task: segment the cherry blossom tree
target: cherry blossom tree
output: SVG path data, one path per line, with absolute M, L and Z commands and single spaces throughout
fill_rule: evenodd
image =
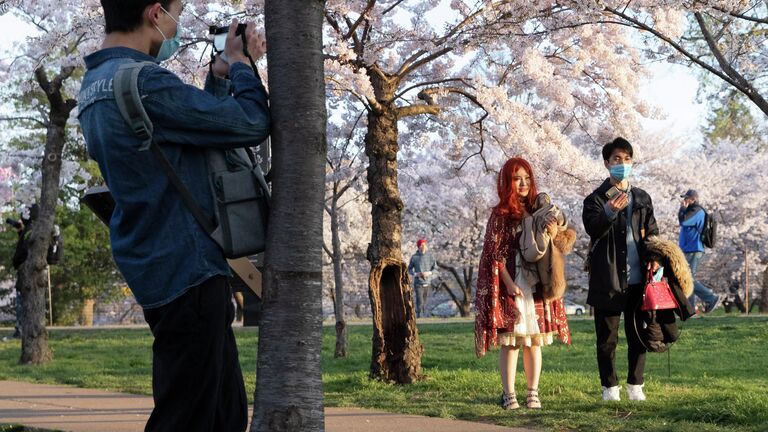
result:
M 439 132 L 448 136 L 442 145 L 462 147 L 465 159 L 472 157 L 485 158 L 493 145 L 500 154 L 544 154 L 537 157 L 541 167 L 553 167 L 547 175 L 561 175 L 588 181 L 580 171 L 573 172 L 573 159 L 577 168 L 590 164 L 582 149 L 616 131 L 627 132 L 636 131 L 636 114 L 650 112 L 636 90 L 640 72 L 638 53 L 628 48 L 623 30 L 600 23 L 585 27 L 578 12 L 547 4 L 542 6 L 518 1 L 452 2 L 439 25 L 432 25 L 441 12 L 440 2 L 368 2 L 355 5 L 339 1 L 329 2 L 326 17 L 330 28 L 326 66 L 332 80 L 351 93 L 367 112 L 366 152 L 369 161 L 368 170 L 369 200 L 372 204 L 372 236 L 367 255 L 372 267 L 369 281 L 374 322 L 374 332 L 371 374 L 376 377 L 408 383 L 420 377 L 420 346 L 401 247 L 403 203 L 399 191 L 397 177 L 399 144 L 423 142 L 407 137 Z M 464 124 L 471 134 L 447 132 L 446 125 Z M 606 132 L 605 123 L 614 126 Z
M 362 181 L 364 170 L 362 148 L 359 144 L 362 139 L 358 125 L 362 119 L 362 112 L 354 123 L 341 122 L 341 124 L 330 123 L 328 135 L 332 139 L 326 159 L 326 198 L 325 211 L 328 221 L 326 232 L 330 234 L 330 248 L 326 241 L 323 248 L 331 261 L 333 268 L 333 290 L 330 290 L 334 306 L 336 337 L 335 357 L 347 357 L 347 338 L 346 334 L 344 270 L 345 252 L 342 246 L 341 231 L 349 231 L 350 225 L 347 219 L 350 214 L 343 209 L 350 204 L 360 204 L 360 197 L 364 193 Z M 340 99 L 334 107 L 338 109 L 340 104 L 344 99 Z M 348 241 L 348 245 L 354 242 Z M 352 108 L 347 106 L 347 110 Z
M 433 285 L 436 289 L 445 291 L 456 305 L 462 316 L 469 316 L 474 296 L 476 274 L 483 245 L 485 227 L 489 214 L 490 207 L 494 205 L 494 171 L 487 172 L 479 159 L 470 160 L 459 170 L 457 161 L 450 159 L 451 153 L 418 150 L 411 146 L 404 150 L 400 173 L 405 209 L 403 214 L 404 236 L 410 239 L 425 238 L 429 240 L 431 252 L 436 258 L 440 271 Z
M 668 1 L 652 0 L 619 1 L 594 1 L 585 7 L 586 2 L 574 1 L 565 3 L 571 7 L 581 9 L 588 15 L 602 14 L 605 19 L 638 30 L 645 43 L 646 54 L 651 58 L 661 58 L 696 67 L 721 80 L 722 86 L 732 88 L 741 93 L 764 114 L 768 115 L 767 82 L 768 62 L 763 54 L 766 41 L 766 27 L 768 23 L 768 4 L 761 0 Z
M 55 7 L 49 2 L 29 2 L 15 1 L 8 4 L 10 12 L 34 26 L 39 32 L 29 37 L 18 50 L 20 54 L 3 65 L 2 76 L 15 85 L 5 90 L 11 98 L 24 102 L 17 106 L 17 112 L 3 120 L 21 124 L 41 135 L 42 158 L 37 164 L 40 170 L 39 199 L 28 199 L 39 203 L 39 216 L 28 239 L 29 255 L 20 268 L 17 286 L 24 299 L 24 310 L 22 322 L 22 348 L 20 363 L 43 364 L 52 358 L 45 322 L 46 254 L 50 240 L 61 177 L 63 148 L 67 138 L 67 127 L 76 105 L 74 98 L 77 88 L 75 81 L 79 51 L 95 40 L 89 28 L 92 16 L 88 12 L 95 2 L 59 2 Z
M 661 230 L 669 239 L 676 239 L 679 229 L 676 215 L 680 202 L 680 195 L 690 188 L 697 189 L 702 204 L 718 222 L 718 240 L 714 249 L 707 249 L 698 276 L 717 291 L 723 292 L 732 280 L 744 280 L 748 270 L 753 283 L 766 269 L 768 262 L 768 253 L 763 246 L 768 238 L 768 218 L 761 204 L 764 200 L 762 191 L 756 186 L 768 177 L 768 155 L 757 141 L 752 143 L 724 141 L 712 144 L 703 149 L 692 149 L 682 138 L 664 138 L 648 141 L 648 153 L 658 156 L 647 157 L 647 162 L 640 172 L 649 185 Z M 752 283 L 752 289 L 759 284 Z

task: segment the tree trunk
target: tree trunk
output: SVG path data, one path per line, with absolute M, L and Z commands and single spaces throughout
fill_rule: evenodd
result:
M 322 345 L 322 275 L 323 213 L 326 143 L 326 112 L 322 44 L 323 2 L 302 0 L 266 0 L 265 5 L 265 23 L 268 46 L 269 83 L 272 119 L 273 171 L 273 192 L 264 272 L 263 313 L 258 342 L 257 377 L 251 431 L 324 431 L 324 415 L 320 357 Z
M 369 292 L 373 321 L 371 377 L 399 383 L 411 383 L 421 378 L 421 358 L 423 348 L 419 341 L 411 285 L 401 250 L 402 214 L 404 206 L 399 194 L 397 172 L 398 133 L 396 115 L 392 106 L 387 106 L 383 112 L 370 112 L 368 116 L 368 128 L 365 139 L 366 153 L 369 159 L 367 174 L 369 189 L 369 200 L 372 206 L 372 236 L 367 253 L 367 258 L 371 264 L 369 279 Z M 373 80 L 375 89 L 379 85 L 387 84 Z
M 334 303 L 334 311 L 336 322 L 335 326 L 336 332 L 336 342 L 334 354 L 334 358 L 347 357 L 347 333 L 344 308 L 344 297 L 342 267 L 342 252 L 339 231 L 338 210 L 338 181 L 334 185 L 330 216 L 332 243 L 332 257 L 334 274 L 335 292 L 333 297 Z
M 457 306 L 460 314 L 463 317 L 468 317 L 471 312 L 472 288 L 473 270 L 472 266 L 466 267 L 462 270 L 463 275 L 460 275 L 457 268 L 446 264 L 442 262 L 437 262 L 438 266 L 451 272 L 457 284 L 460 288 L 462 292 L 462 298 L 458 298 L 449 287 L 447 283 L 444 282 L 439 286 L 446 291 Z
M 91 299 L 85 299 L 82 304 L 80 320 L 80 325 L 86 327 L 92 327 L 93 325 L 95 300 Z
M 761 293 L 761 297 L 759 307 L 759 312 L 764 313 L 768 313 L 768 267 L 763 272 L 763 280 Z
M 71 111 L 77 104 L 72 98 L 65 100 L 62 91 L 63 83 L 74 72 L 72 67 L 63 68 L 53 81 L 49 81 L 45 69 L 41 67 L 34 71 L 36 80 L 48 98 L 49 107 L 44 155 L 41 165 L 42 179 L 38 218 L 34 223 L 29 237 L 28 255 L 19 272 L 19 285 L 23 299 L 23 308 L 21 324 L 22 330 L 22 346 L 20 364 L 42 364 L 52 360 L 53 356 L 48 344 L 48 333 L 46 327 L 46 295 L 48 283 L 46 265 L 47 253 L 52 237 L 56 204 L 58 199 L 60 175 L 62 165 L 61 158 L 66 136 L 65 127 Z

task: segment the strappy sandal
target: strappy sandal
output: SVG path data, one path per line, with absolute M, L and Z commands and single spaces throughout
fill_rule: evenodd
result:
M 539 397 L 537 389 L 528 389 L 527 400 L 527 408 L 532 409 L 541 409 L 542 407 Z
M 501 405 L 503 409 L 508 410 L 514 410 L 520 408 L 520 406 L 516 398 L 516 392 L 509 393 L 503 392 L 501 396 Z

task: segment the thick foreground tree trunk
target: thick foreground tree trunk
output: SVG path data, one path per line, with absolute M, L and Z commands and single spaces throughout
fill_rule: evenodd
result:
M 369 200 L 372 206 L 372 236 L 367 253 L 367 258 L 371 264 L 369 279 L 369 291 L 373 320 L 371 377 L 401 383 L 411 383 L 421 378 L 421 358 L 423 348 L 419 341 L 412 293 L 406 264 L 403 260 L 401 245 L 403 203 L 399 195 L 397 172 L 398 135 L 396 114 L 390 106 L 382 112 L 371 112 L 368 116 L 368 130 L 365 138 L 366 152 L 369 159 L 367 174 L 369 189 Z
M 269 88 L 272 118 L 273 190 L 264 273 L 263 315 L 260 327 L 257 366 L 257 378 L 251 431 L 324 431 L 324 415 L 320 360 L 322 344 L 322 275 L 323 213 L 326 141 L 326 116 L 322 44 L 323 2 L 315 0 L 266 0 L 265 5 L 265 19 L 268 47 Z

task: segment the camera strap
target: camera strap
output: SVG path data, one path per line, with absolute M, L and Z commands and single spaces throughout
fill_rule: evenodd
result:
M 150 62 L 129 62 L 121 65 L 115 75 L 114 80 L 114 93 L 116 97 L 116 101 L 122 117 L 135 133 L 143 142 L 139 150 L 143 151 L 149 149 L 156 158 L 169 180 L 178 191 L 184 203 L 207 234 L 211 235 L 215 229 L 215 227 L 178 176 L 170 163 L 154 140 L 153 135 L 153 126 L 142 104 L 138 89 L 138 75 L 143 68 L 155 64 Z
M 142 142 L 140 151 L 149 149 L 156 158 L 168 178 L 180 195 L 183 202 L 209 237 L 216 229 L 213 223 L 196 201 L 177 174 L 168 160 L 153 139 L 153 126 L 143 106 L 138 89 L 138 74 L 145 66 L 155 66 L 153 62 L 128 62 L 120 65 L 114 77 L 113 90 L 117 104 L 122 117 L 137 136 Z M 235 259 L 227 259 L 229 266 L 259 298 L 262 294 L 261 283 L 261 273 L 246 256 Z

